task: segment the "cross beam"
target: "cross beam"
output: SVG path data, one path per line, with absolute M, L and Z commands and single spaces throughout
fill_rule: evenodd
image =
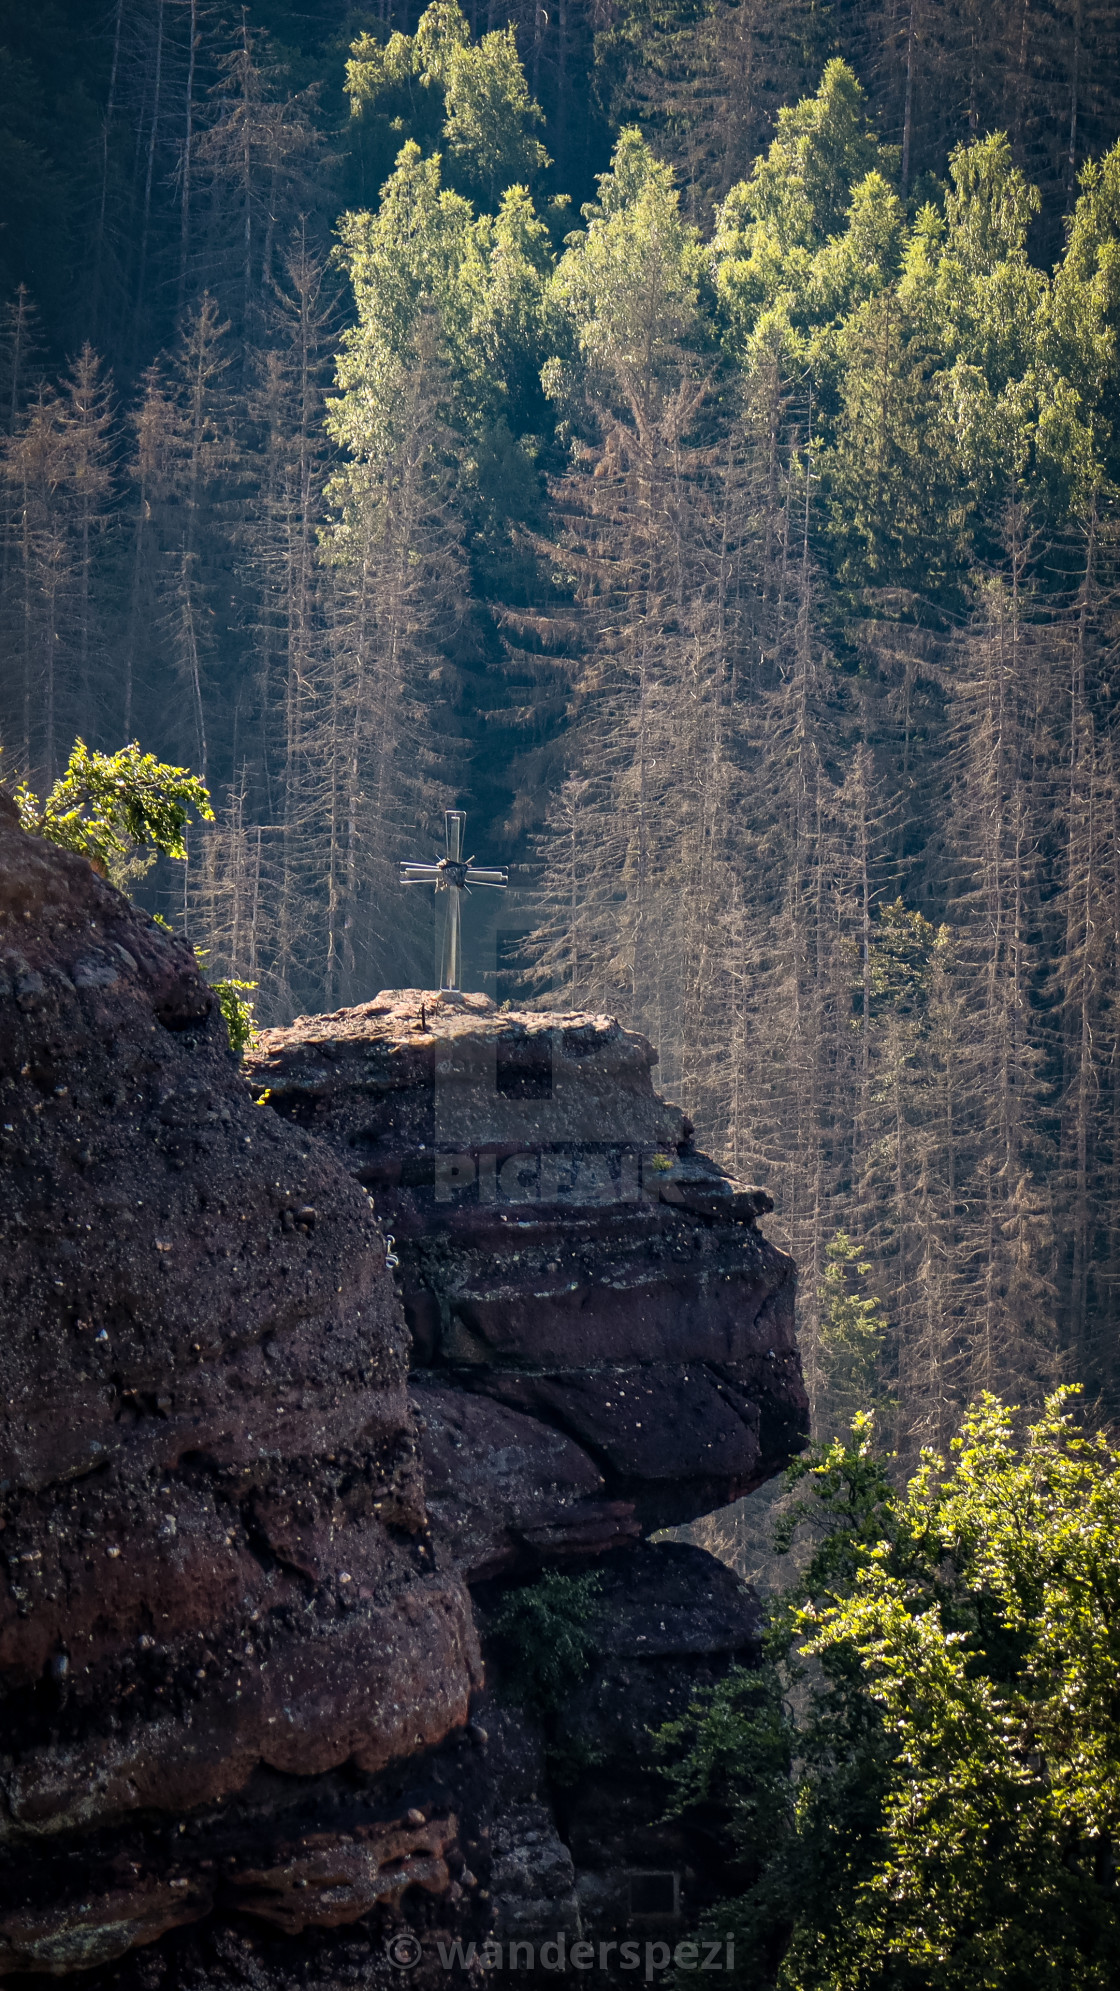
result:
M 462 810 L 446 810 L 445 815 L 446 855 L 430 864 L 413 861 L 401 861 L 400 880 L 401 885 L 426 884 L 448 895 L 447 902 L 443 959 L 441 970 L 441 991 L 458 992 L 461 967 L 461 896 L 475 885 L 504 889 L 508 886 L 508 870 L 504 867 L 477 867 L 473 859 L 462 856 L 466 816 Z

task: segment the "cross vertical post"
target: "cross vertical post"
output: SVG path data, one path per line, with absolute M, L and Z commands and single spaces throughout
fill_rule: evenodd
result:
M 477 884 L 504 890 L 508 885 L 508 870 L 504 867 L 476 867 L 473 858 L 464 859 L 462 854 L 466 815 L 462 810 L 446 810 L 445 815 L 445 855 L 431 864 L 402 860 L 400 868 L 401 885 L 429 884 L 447 896 L 443 957 L 441 969 L 441 992 L 458 993 L 461 970 L 461 896 Z
M 441 989 L 459 990 L 461 970 L 461 898 L 465 883 L 460 887 L 449 875 L 446 888 L 448 892 L 446 911 L 443 959 L 441 965 Z M 462 844 L 465 816 L 462 811 L 446 811 L 445 818 L 446 857 L 449 873 L 462 863 Z

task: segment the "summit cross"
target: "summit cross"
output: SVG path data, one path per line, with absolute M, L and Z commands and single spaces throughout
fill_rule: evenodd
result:
M 508 885 L 508 870 L 504 867 L 475 867 L 473 858 L 463 859 L 462 852 L 466 817 L 463 811 L 448 809 L 445 813 L 446 855 L 430 864 L 402 860 L 400 867 L 400 885 L 429 884 L 448 894 L 440 991 L 458 993 L 461 968 L 461 900 L 463 892 L 476 885 L 505 889 Z

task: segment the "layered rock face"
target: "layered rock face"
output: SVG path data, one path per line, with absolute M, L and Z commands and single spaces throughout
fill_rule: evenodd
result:
M 416 1805 L 388 1767 L 455 1743 L 479 1669 L 470 1603 L 456 1570 L 434 1568 L 406 1375 L 407 1336 L 368 1199 L 327 1148 L 254 1105 L 230 1056 L 217 1004 L 186 947 L 136 911 L 80 859 L 21 833 L 9 802 L 0 804 L 0 1565 L 0 1973 L 87 1968 L 207 1913 L 216 1899 L 282 1929 L 343 1922 L 412 1885 L 445 1891 L 457 1828 L 449 1807 Z M 326 1790 L 326 1833 L 314 1794 Z
M 69 855 L 23 835 L 0 800 L 0 1566 L 0 1976 L 82 1973 L 100 1991 L 400 1985 L 390 1941 L 404 1937 L 413 1987 L 479 1980 L 479 1964 L 444 1966 L 440 1943 L 670 1931 L 727 1883 L 723 1851 L 696 1827 L 659 1825 L 664 1792 L 649 1764 L 648 1733 L 734 1662 L 758 1663 L 758 1612 L 738 1579 L 697 1550 L 644 1538 L 738 1495 L 781 1467 L 802 1441 L 807 1419 L 792 1328 L 792 1264 L 757 1231 L 766 1193 L 736 1185 L 694 1149 L 688 1120 L 654 1094 L 650 1045 L 605 1017 L 498 1013 L 486 999 L 389 994 L 362 1008 L 268 1033 L 243 1074 L 192 954 Z M 554 1569 L 592 1578 L 591 1662 L 550 1711 L 526 1705 L 510 1650 L 494 1635 L 486 1681 L 479 1654 L 511 1588 Z
M 698 1549 L 642 1538 L 737 1498 L 783 1467 L 805 1439 L 808 1418 L 793 1328 L 793 1265 L 756 1227 L 772 1201 L 763 1190 L 737 1185 L 695 1148 L 688 1119 L 654 1093 L 652 1046 L 605 1016 L 500 1012 L 487 999 L 402 992 L 265 1035 L 247 1067 L 253 1089 L 284 1121 L 327 1143 L 367 1190 L 392 1243 L 412 1348 L 411 1386 L 421 1438 L 433 1546 L 440 1569 L 461 1570 L 474 1586 L 489 1677 L 475 1720 L 487 1737 L 486 1788 L 496 1957 L 518 1941 L 555 1960 L 557 1942 L 657 1940 L 690 1925 L 706 1903 L 737 1885 L 727 1842 L 698 1824 L 664 1824 L 665 1793 L 649 1736 L 734 1664 L 758 1665 L 761 1655 L 758 1605 L 734 1575 Z M 508 1590 L 545 1568 L 592 1579 L 589 1673 L 550 1709 L 524 1705 L 516 1662 L 486 1631 Z
M 764 1191 L 736 1184 L 694 1147 L 690 1121 L 653 1091 L 654 1052 L 646 1040 L 603 1015 L 499 1012 L 485 996 L 452 997 L 388 991 L 368 1005 L 265 1033 L 248 1067 L 252 1087 L 286 1123 L 321 1138 L 369 1191 L 378 1217 L 395 1237 L 433 1526 L 449 1561 L 475 1581 L 570 1556 L 586 1556 L 732 1501 L 781 1469 L 807 1433 L 807 1406 L 793 1333 L 793 1264 L 758 1232 L 755 1219 L 773 1205 Z

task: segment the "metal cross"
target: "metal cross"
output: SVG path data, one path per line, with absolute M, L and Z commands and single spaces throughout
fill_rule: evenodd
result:
M 445 813 L 446 856 L 430 864 L 402 860 L 400 867 L 401 885 L 432 884 L 438 892 L 448 892 L 443 959 L 441 971 L 441 990 L 458 993 L 461 962 L 461 895 L 476 884 L 503 889 L 509 884 L 506 867 L 476 868 L 472 859 L 462 857 L 465 812 L 448 809 Z

